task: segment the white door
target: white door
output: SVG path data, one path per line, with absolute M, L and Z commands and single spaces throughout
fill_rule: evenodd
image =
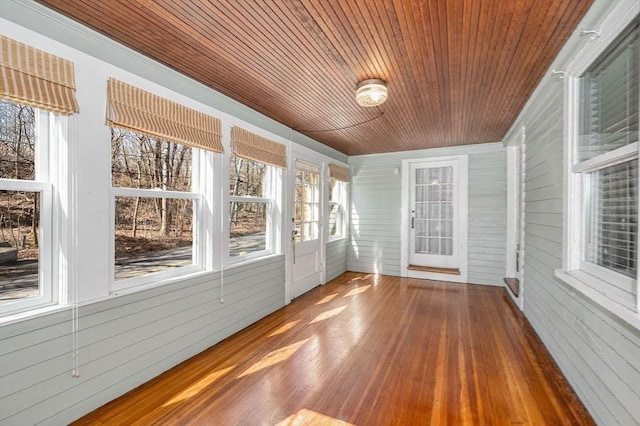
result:
M 411 163 L 410 168 L 410 218 L 409 241 L 409 265 L 453 269 L 459 268 L 460 262 L 460 233 L 457 225 L 459 221 L 460 209 L 457 191 L 459 176 L 458 161 L 427 161 L 429 162 Z
M 312 163 L 296 160 L 293 186 L 294 190 L 293 223 L 293 229 L 291 238 L 293 279 L 292 286 L 292 298 L 297 297 L 309 291 L 321 283 L 321 220 L 320 216 L 321 208 L 321 166 Z

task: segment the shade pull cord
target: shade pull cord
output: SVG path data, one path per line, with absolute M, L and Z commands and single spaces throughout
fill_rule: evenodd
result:
M 224 250 L 220 250 L 220 297 L 219 302 L 224 305 Z M 224 227 L 225 209 L 224 202 L 225 198 L 223 194 L 221 194 L 220 199 L 221 206 L 220 213 L 220 229 L 222 233 L 224 231 Z M 224 167 L 220 167 L 220 182 L 224 182 Z M 226 162 L 229 164 L 229 161 Z

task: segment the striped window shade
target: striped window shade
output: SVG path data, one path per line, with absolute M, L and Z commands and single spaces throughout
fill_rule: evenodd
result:
M 72 62 L 24 44 L 5 36 L 0 36 L 0 98 L 13 102 L 31 106 L 64 115 L 68 115 L 78 112 L 78 106 L 75 96 L 75 89 L 74 66 Z
M 246 159 L 271 165 L 282 168 L 286 168 L 286 146 L 250 132 L 240 127 L 234 126 L 231 130 L 231 150 L 233 154 Z
M 329 175 L 330 177 L 343 182 L 349 182 L 349 170 L 347 167 L 343 167 L 333 163 L 328 164 L 329 170 Z
M 215 152 L 223 152 L 221 137 L 221 123 L 219 119 L 184 106 L 118 80 L 112 78 L 108 80 L 107 116 L 106 121 L 108 125 L 138 132 L 154 138 L 175 142 Z

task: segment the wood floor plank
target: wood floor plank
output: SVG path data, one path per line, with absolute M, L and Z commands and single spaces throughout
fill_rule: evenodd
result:
M 167 372 L 77 421 L 76 425 L 111 424 L 145 425 L 153 424 L 260 425 L 265 424 L 376 425 L 494 425 L 509 424 L 532 425 L 589 425 L 593 422 L 523 316 L 506 297 L 502 288 L 353 273 L 348 273 L 300 297 L 285 307 Z

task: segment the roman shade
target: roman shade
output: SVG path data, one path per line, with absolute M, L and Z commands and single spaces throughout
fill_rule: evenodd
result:
M 345 167 L 332 163 L 328 164 L 329 170 L 329 176 L 337 180 L 349 183 L 349 168 Z
M 282 168 L 286 168 L 286 146 L 250 132 L 242 128 L 234 126 L 231 130 L 231 149 L 232 153 L 238 156 L 249 160 L 256 161 Z
M 200 148 L 215 152 L 223 152 L 221 137 L 221 123 L 219 119 L 187 107 L 118 80 L 112 78 L 108 80 L 107 99 L 107 116 L 106 120 L 108 125 L 138 132 L 151 137 L 182 143 L 193 147 Z
M 78 112 L 78 106 L 75 96 L 75 89 L 74 66 L 72 62 L 19 42 L 5 36 L 0 36 L 0 98 L 13 102 L 27 105 L 64 115 L 68 115 Z

